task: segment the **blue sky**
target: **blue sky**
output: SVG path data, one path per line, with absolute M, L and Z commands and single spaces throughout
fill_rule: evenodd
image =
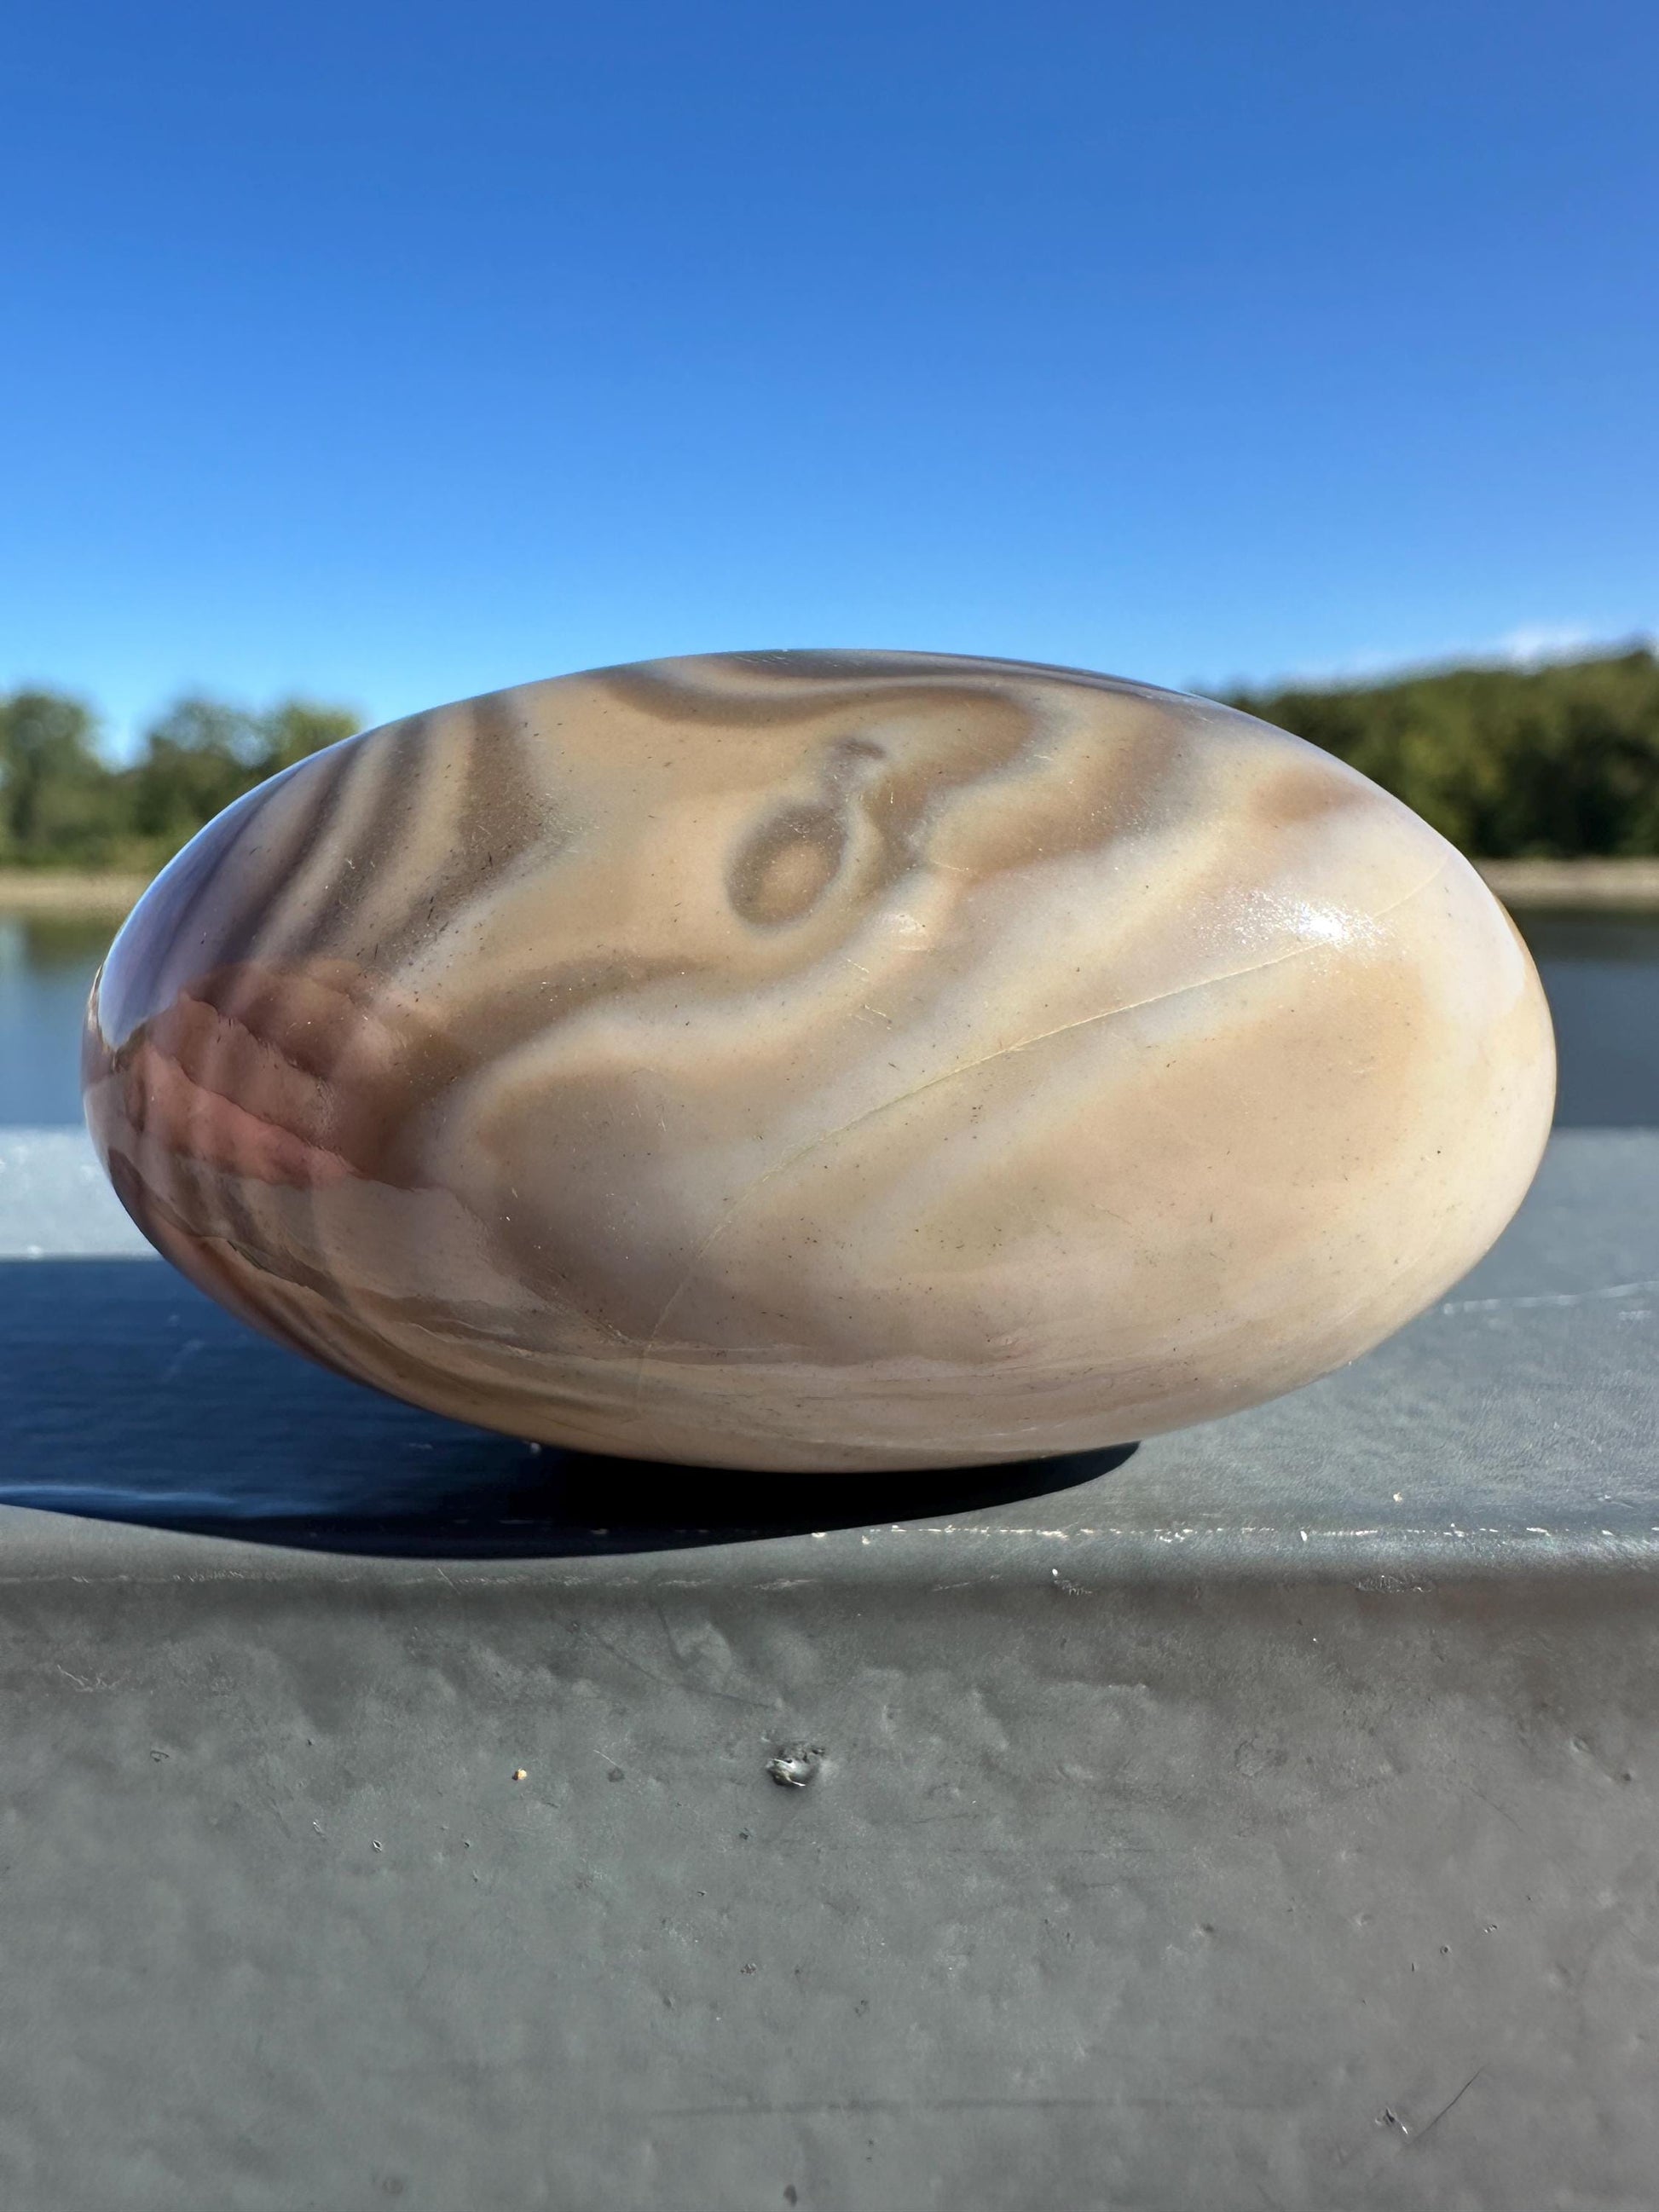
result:
M 83 690 L 127 730 L 188 684 L 257 701 L 293 689 L 353 702 L 371 719 L 561 670 L 663 653 L 788 645 L 881 645 L 1017 655 L 1194 684 L 1626 635 L 1659 626 L 1658 11 L 1650 0 L 1331 6 L 1330 0 L 918 5 L 908 0 L 607 0 L 453 6 L 22 0 L 0 41 L 0 684 L 43 679 Z

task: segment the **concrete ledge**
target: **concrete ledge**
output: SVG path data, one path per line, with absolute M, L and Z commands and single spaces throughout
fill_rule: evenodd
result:
M 1475 1277 L 1388 1347 L 1297 1397 L 1114 1461 L 878 1495 L 566 1460 L 396 1407 L 250 1338 L 129 1241 L 75 1136 L 12 1133 L 0 1147 L 15 1256 L 0 1261 L 1 1516 L 0 2202 L 36 2212 L 289 2212 L 301 2204 L 636 2212 L 1271 2207 L 1287 2212 L 1650 2207 L 1659 2139 L 1652 2081 L 1659 1526 L 1659 1133 L 1559 1136 L 1522 1218 Z M 809 1786 L 780 1788 L 768 1761 L 811 1746 Z
M 319 1370 L 249 1334 L 144 1251 L 75 1132 L 10 1132 L 1 1142 L 0 1387 L 6 1395 L 8 1457 L 0 1484 L 0 1571 L 331 1577 L 330 1553 L 396 1580 L 395 1558 L 442 1559 L 484 1578 L 638 1586 L 641 1553 L 658 1552 L 646 1580 L 933 1583 L 942 1577 L 1113 1584 L 1196 1574 L 1372 1576 L 1653 1568 L 1659 1558 L 1659 1132 L 1559 1133 L 1522 1215 L 1482 1267 L 1442 1305 L 1350 1370 L 1257 1411 L 1114 1454 L 972 1474 L 848 1480 L 742 1478 L 547 1452 L 414 1412 Z

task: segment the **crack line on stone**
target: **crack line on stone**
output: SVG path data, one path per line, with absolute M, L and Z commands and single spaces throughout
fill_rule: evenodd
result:
M 710 1250 L 759 1190 L 770 1181 L 787 1173 L 820 1148 L 832 1144 L 862 1125 L 904 1105 L 939 1086 L 1064 1035 L 1202 990 L 1253 975 L 1316 952 L 1331 950 L 1328 941 L 1322 939 L 1297 945 L 1289 951 L 1218 975 L 1200 978 L 1071 1021 L 1000 1048 L 937 1074 L 811 1138 L 787 1158 L 758 1175 L 727 1204 L 726 1210 L 698 1248 L 683 1276 L 670 1293 L 644 1341 L 635 1374 L 635 1413 L 639 1413 L 646 1367 L 669 1315 L 695 1279 Z M 1456 856 L 1449 852 L 1426 878 L 1376 912 L 1360 919 L 1360 926 L 1369 928 L 1433 886 Z

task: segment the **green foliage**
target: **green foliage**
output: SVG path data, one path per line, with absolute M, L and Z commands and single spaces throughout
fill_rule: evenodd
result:
M 1394 793 L 1467 853 L 1481 858 L 1659 855 L 1659 661 L 1650 649 L 1529 668 L 1474 667 L 1415 673 L 1385 684 L 1341 689 L 1296 689 L 1233 696 L 1230 702 L 1322 746 Z
M 1387 683 L 1337 689 L 1304 687 L 1234 695 L 1230 702 L 1324 747 L 1398 795 L 1466 852 L 1482 857 L 1659 854 L 1659 660 L 1649 649 L 1530 668 L 1474 667 L 1413 673 Z M 225 805 L 264 779 L 354 731 L 357 719 L 347 710 L 290 699 L 258 714 L 198 696 L 181 699 L 148 731 L 140 757 L 131 767 L 112 768 L 97 749 L 95 718 L 82 702 L 41 690 L 0 696 L 0 866 L 155 869 Z
M 159 867 L 222 808 L 267 777 L 356 730 L 359 719 L 349 710 L 292 699 L 258 714 L 200 696 L 181 699 L 147 732 L 139 758 L 131 767 L 112 767 L 97 748 L 95 720 L 82 702 L 39 690 L 0 696 L 0 866 L 150 870 Z
M 10 864 L 71 850 L 105 856 L 103 848 L 113 818 L 110 805 L 110 775 L 94 747 L 94 723 L 89 709 L 77 700 L 40 690 L 22 690 L 0 703 L 0 860 Z

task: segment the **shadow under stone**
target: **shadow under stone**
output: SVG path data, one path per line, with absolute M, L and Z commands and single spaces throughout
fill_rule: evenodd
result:
M 994 1467 L 850 1476 L 778 1475 L 637 1462 L 535 1446 L 422 1413 L 315 1367 L 246 1330 L 164 1264 L 143 1259 L 37 1259 L 0 1263 L 0 1407 L 4 1407 L 0 1504 L 327 1551 L 387 1555 L 564 1557 L 678 1548 L 958 1514 L 1075 1487 L 1123 1465 L 1133 1444 Z

